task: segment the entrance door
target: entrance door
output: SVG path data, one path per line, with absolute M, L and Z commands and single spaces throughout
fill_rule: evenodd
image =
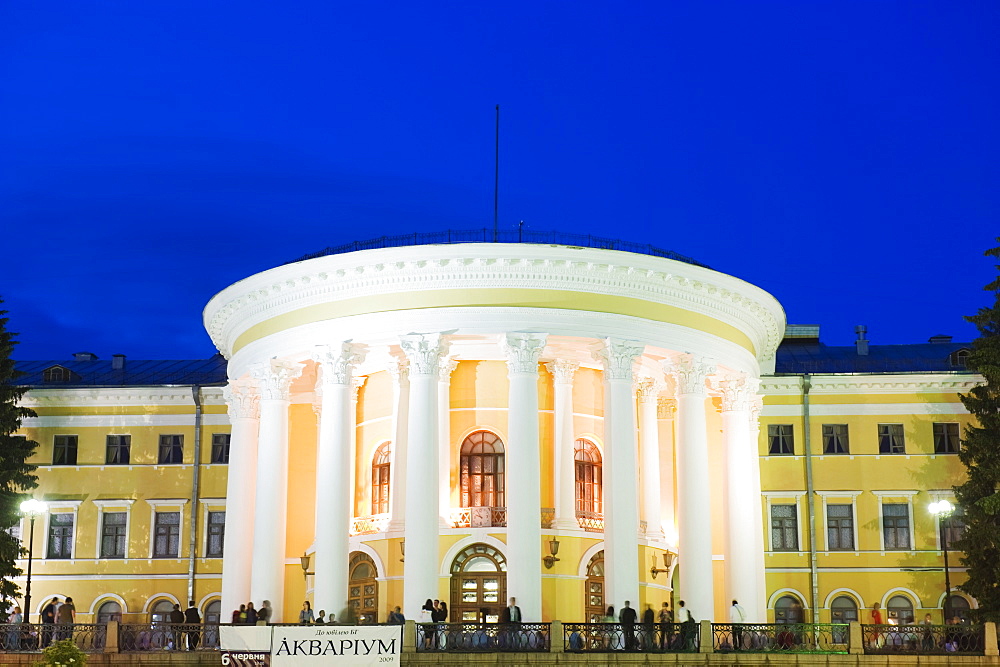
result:
M 349 608 L 354 621 L 361 625 L 377 623 L 377 616 L 378 594 L 375 564 L 369 556 L 362 552 L 354 552 L 351 557 L 349 565 Z
M 603 622 L 606 610 L 604 603 L 604 554 L 603 549 L 592 557 L 587 567 L 586 592 L 586 618 L 588 623 L 596 623 Z
M 506 602 L 506 562 L 504 556 L 493 547 L 485 544 L 474 544 L 462 551 L 453 562 L 451 570 L 451 622 L 485 622 L 494 623 L 499 621 L 500 613 Z

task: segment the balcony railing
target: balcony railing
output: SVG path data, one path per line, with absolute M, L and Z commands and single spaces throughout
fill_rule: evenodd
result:
M 83 652 L 102 652 L 106 644 L 106 626 L 102 624 L 60 624 L 23 623 L 19 624 L 0 624 L 0 650 L 11 652 L 34 652 L 39 651 L 57 641 L 71 639 Z
M 576 515 L 579 526 L 587 532 L 604 532 L 604 518 L 602 513 L 583 511 L 577 510 Z
M 985 649 L 984 625 L 873 625 L 863 624 L 862 629 L 864 654 L 895 654 L 984 655 Z
M 444 624 L 417 624 L 417 652 L 444 651 L 467 652 L 548 652 L 550 648 L 550 623 L 458 623 Z
M 756 652 L 761 653 L 772 652 L 795 653 L 848 653 L 849 624 L 712 624 L 713 638 L 713 647 L 716 652 Z
M 464 508 L 452 508 L 450 514 L 450 525 L 455 528 L 486 527 L 506 527 L 507 515 L 506 507 L 466 507 Z
M 390 521 L 390 514 L 386 513 L 372 515 L 355 517 L 352 518 L 350 529 L 350 536 L 379 533 L 385 531 Z
M 122 623 L 119 628 L 119 651 L 123 653 L 135 653 L 159 650 L 214 650 L 219 648 L 219 639 L 218 624 L 180 624 L 155 622 L 153 623 Z

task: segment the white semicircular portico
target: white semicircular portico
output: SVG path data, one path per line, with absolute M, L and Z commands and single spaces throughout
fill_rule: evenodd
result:
M 495 615 L 507 597 L 516 597 L 525 620 L 583 617 L 579 559 L 603 540 L 604 574 L 602 598 L 607 604 L 654 602 L 665 587 L 648 582 L 650 557 L 679 553 L 679 592 L 702 619 L 715 615 L 715 587 L 741 600 L 753 621 L 765 621 L 762 532 L 752 408 L 760 374 L 773 372 L 774 354 L 785 328 L 782 308 L 769 294 L 734 277 L 680 261 L 618 251 L 551 245 L 474 243 L 365 250 L 296 262 L 249 277 L 215 295 L 205 310 L 205 325 L 220 351 L 229 359 L 232 442 L 223 582 L 223 609 L 249 599 L 269 599 L 279 612 L 310 591 L 316 608 L 380 614 L 398 604 L 415 620 L 425 598 L 451 599 L 453 621 Z M 439 573 L 453 571 L 442 560 L 455 543 L 480 535 L 486 556 L 507 568 L 450 582 Z M 377 597 L 356 595 L 351 545 L 360 541 L 381 555 Z M 312 550 L 312 590 L 300 591 L 301 570 L 294 563 L 298 549 Z M 724 552 L 726 572 L 720 581 L 712 560 Z M 564 544 L 554 560 L 547 562 L 553 538 Z M 724 516 L 725 530 L 713 535 L 713 516 Z

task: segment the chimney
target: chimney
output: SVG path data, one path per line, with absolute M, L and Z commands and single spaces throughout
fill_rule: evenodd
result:
M 126 357 L 124 354 L 113 354 L 112 357 L 112 370 L 124 370 Z
M 946 344 L 952 342 L 952 336 L 948 335 L 936 335 L 929 338 L 928 342 L 934 344 Z
M 869 353 L 869 342 L 865 337 L 867 330 L 866 325 L 857 325 L 855 328 L 855 332 L 858 337 L 856 344 L 857 354 L 860 356 L 867 356 Z
M 75 361 L 93 361 L 98 359 L 97 355 L 89 352 L 79 352 L 73 354 Z

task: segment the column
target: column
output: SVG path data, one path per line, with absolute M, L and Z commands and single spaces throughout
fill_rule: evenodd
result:
M 270 600 L 275 621 L 283 620 L 284 570 L 286 535 L 288 478 L 288 424 L 289 390 L 291 382 L 301 374 L 303 368 L 300 364 L 284 360 L 273 359 L 250 370 L 251 374 L 259 383 L 261 390 L 259 438 L 258 448 L 250 597 L 258 606 L 265 600 Z
M 508 333 L 503 342 L 507 359 L 509 386 L 508 411 L 509 446 L 506 451 L 507 561 L 511 564 L 507 571 L 507 597 L 516 597 L 524 621 L 537 622 L 542 620 L 541 573 L 541 500 L 539 422 L 538 415 L 538 362 L 546 341 L 546 335 L 537 333 Z
M 633 363 L 644 350 L 644 346 L 633 342 L 607 338 L 595 355 L 604 364 L 605 398 L 604 431 L 605 443 L 604 476 L 604 526 L 606 602 L 620 609 L 626 599 L 638 610 L 639 599 L 638 536 L 639 525 L 635 414 L 635 399 L 633 391 Z
M 665 539 L 662 524 L 660 480 L 659 433 L 657 413 L 659 393 L 665 388 L 665 384 L 650 377 L 642 377 L 636 385 L 638 402 L 639 444 L 641 466 L 642 516 L 646 523 L 645 538 L 661 542 Z
M 399 532 L 404 530 L 405 521 L 406 457 L 406 438 L 408 426 L 408 411 L 409 391 L 408 368 L 405 358 L 392 360 L 389 364 L 388 370 L 392 377 L 394 411 L 393 416 L 393 430 L 394 436 L 390 453 L 391 466 L 390 473 L 389 508 L 390 518 L 387 530 L 391 532 Z
M 554 378 L 554 482 L 555 514 L 552 527 L 562 530 L 580 528 L 576 516 L 575 471 L 575 432 L 573 414 L 573 377 L 580 364 L 567 360 L 556 360 L 545 365 Z
M 360 510 L 358 495 L 362 496 L 361 500 L 366 500 L 357 483 L 357 408 L 360 390 L 367 380 L 367 376 L 352 377 L 351 390 L 351 403 L 349 411 L 349 432 L 350 436 L 349 453 L 350 481 L 351 496 L 350 501 L 350 516 L 352 517 L 369 513 L 370 507 Z M 362 479 L 367 478 L 367 484 L 370 491 L 371 468 L 362 473 Z
M 678 408 L 677 415 L 677 441 L 676 446 L 679 517 L 678 523 L 680 596 L 697 619 L 714 619 L 714 603 L 709 464 L 705 401 L 707 396 L 705 380 L 716 369 L 702 359 L 684 353 L 672 364 L 665 362 L 665 369 L 676 379 Z
M 450 527 L 451 498 L 451 452 L 452 446 L 450 428 L 450 376 L 457 366 L 457 360 L 450 358 L 442 360 L 439 366 L 438 388 L 438 426 L 439 448 L 439 499 L 440 527 L 445 528 Z
M 409 392 L 406 467 L 406 505 L 414 510 L 407 514 L 405 525 L 406 555 L 404 565 L 404 589 L 403 612 L 406 617 L 416 619 L 420 616 L 419 611 L 425 598 L 438 598 L 439 536 L 439 515 L 437 508 L 439 495 L 437 385 L 440 359 L 447 354 L 447 345 L 440 334 L 412 334 L 399 337 L 401 346 L 409 362 Z
M 355 365 L 363 360 L 363 348 L 345 342 L 340 344 L 320 347 L 314 357 L 320 368 L 319 387 L 322 391 L 317 460 L 317 474 L 316 513 L 318 518 L 315 537 L 314 580 L 314 607 L 331 611 L 341 618 L 343 610 L 347 607 L 349 539 L 353 494 L 350 478 L 352 375 Z
M 750 404 L 760 382 L 741 373 L 725 375 L 714 382 L 715 389 L 720 392 L 723 439 L 726 453 L 726 525 L 727 543 L 725 555 L 726 589 L 726 601 L 737 599 L 747 612 L 749 622 L 766 622 L 760 619 L 766 602 L 758 598 L 757 579 L 756 535 L 760 527 L 760 480 L 754 474 L 755 443 L 750 436 Z
M 659 425 L 661 486 L 661 521 L 666 521 L 665 541 L 676 554 L 677 547 L 677 521 L 674 497 L 674 482 L 675 478 L 674 463 L 675 459 L 674 455 L 675 447 L 674 424 L 676 413 L 676 399 L 660 396 L 657 403 Z
M 756 394 L 751 397 L 749 409 L 749 433 L 752 456 L 752 477 L 755 482 L 755 496 L 758 500 L 754 504 L 754 552 L 756 563 L 755 573 L 757 598 L 760 602 L 760 607 L 751 613 L 748 608 L 748 613 L 754 614 L 761 620 L 753 622 L 766 622 L 767 616 L 766 606 L 768 598 L 766 583 L 764 523 L 760 479 L 759 429 L 760 431 L 759 417 L 763 404 L 763 395 Z
M 250 599 L 251 565 L 252 560 L 247 556 L 253 552 L 253 544 L 259 419 L 260 415 L 260 394 L 255 382 L 250 379 L 231 380 L 223 391 L 228 406 L 231 430 L 230 461 L 228 465 L 226 516 L 224 540 L 222 579 L 222 609 L 231 611 Z

